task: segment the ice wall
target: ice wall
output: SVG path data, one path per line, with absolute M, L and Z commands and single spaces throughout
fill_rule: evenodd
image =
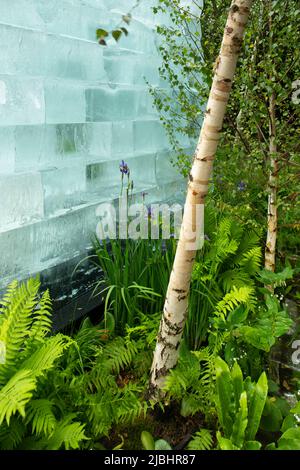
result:
M 1 210 L 0 227 L 0 288 L 13 278 L 22 278 L 85 253 L 90 244 L 91 234 L 96 231 L 97 220 L 95 209 L 100 202 L 117 198 L 120 190 L 119 160 L 126 160 L 131 169 L 136 194 L 147 191 L 148 202 L 172 198 L 182 181 L 169 162 L 170 156 L 167 139 L 154 109 L 144 77 L 153 85 L 162 86 L 158 73 L 159 58 L 154 16 L 151 9 L 152 1 L 145 0 L 134 11 L 128 37 L 123 37 L 117 45 L 111 40 L 106 48 L 99 46 L 95 39 L 95 32 L 98 27 L 110 29 L 119 24 L 121 16 L 131 8 L 136 0 L 0 0 L 0 185 Z

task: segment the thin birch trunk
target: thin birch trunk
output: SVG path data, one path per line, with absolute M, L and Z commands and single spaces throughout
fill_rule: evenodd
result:
M 162 390 L 166 376 L 176 364 L 178 359 L 178 350 L 188 312 L 188 299 L 191 276 L 197 248 L 191 249 L 191 232 L 198 234 L 203 231 L 204 221 L 203 210 L 201 217 L 197 217 L 199 207 L 203 208 L 212 172 L 213 163 L 220 138 L 226 109 L 239 54 L 242 46 L 244 33 L 253 0 L 234 0 L 231 5 L 219 56 L 215 64 L 214 77 L 206 112 L 189 179 L 184 215 L 178 244 L 172 272 L 170 278 L 153 361 L 149 389 L 149 397 L 156 398 L 163 394 Z
M 273 92 L 270 98 L 269 109 L 270 120 L 269 125 L 269 135 L 270 141 L 269 145 L 270 165 L 271 167 L 268 184 L 269 188 L 268 207 L 268 226 L 265 253 L 265 269 L 275 272 L 277 231 L 278 225 L 277 202 L 278 172 L 278 160 L 276 138 L 276 125 L 275 114 L 276 100 L 275 95 Z
M 270 271 L 275 272 L 276 254 L 277 228 L 278 224 L 277 203 L 278 170 L 278 160 L 276 138 L 276 98 L 274 90 L 269 99 L 269 155 L 270 171 L 268 183 L 269 194 L 268 199 L 268 210 L 267 231 L 267 235 L 265 251 L 265 268 Z M 272 12 L 272 1 L 270 0 L 268 5 L 269 9 L 269 42 L 270 58 L 272 55 L 273 39 L 272 35 L 273 23 L 271 12 Z M 273 291 L 272 286 L 265 286 L 271 291 Z

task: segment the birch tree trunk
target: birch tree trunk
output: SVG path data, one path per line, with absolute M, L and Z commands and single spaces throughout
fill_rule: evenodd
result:
M 162 390 L 166 376 L 176 364 L 178 359 L 178 351 L 188 311 L 188 299 L 192 269 L 197 251 L 196 242 L 197 235 L 203 231 L 204 221 L 204 213 L 199 208 L 204 207 L 204 202 L 212 172 L 213 163 L 220 138 L 226 109 L 239 54 L 243 41 L 244 33 L 253 0 L 234 0 L 230 8 L 219 56 L 215 64 L 213 82 L 201 131 L 189 179 L 186 201 L 182 225 L 173 267 L 166 296 L 163 315 L 160 325 L 151 371 L 149 390 L 150 397 L 157 398 L 163 394 Z M 190 238 L 192 232 L 195 239 Z
M 268 226 L 265 253 L 265 268 L 273 272 L 275 271 L 275 261 L 277 234 L 278 219 L 277 210 L 277 198 L 278 176 L 278 160 L 277 155 L 275 111 L 276 101 L 275 94 L 272 93 L 269 104 L 269 134 L 270 142 L 269 146 L 270 164 L 271 167 L 268 184 L 269 188 L 268 207 Z

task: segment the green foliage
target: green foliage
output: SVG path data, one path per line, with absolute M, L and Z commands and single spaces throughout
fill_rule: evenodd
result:
M 73 420 L 75 416 L 64 417 L 61 421 L 55 413 L 55 404 L 53 400 L 40 397 L 42 385 L 65 352 L 72 344 L 72 340 L 61 334 L 49 337 L 51 326 L 50 316 L 51 302 L 47 291 L 39 298 L 38 293 L 40 284 L 38 279 L 31 279 L 26 283 L 19 285 L 15 281 L 10 285 L 1 303 L 0 326 L 0 334 L 1 340 L 5 346 L 5 363 L 0 365 L 0 449 L 25 448 L 58 449 L 62 447 L 69 448 L 78 448 L 81 441 L 85 439 L 84 430 L 84 425 Z
M 176 245 L 173 239 L 165 241 L 161 240 L 134 240 L 128 239 L 123 242 L 119 240 L 110 240 L 110 244 L 106 242 L 101 243 L 96 238 L 94 243 L 96 255 L 95 261 L 103 269 L 104 279 L 98 283 L 94 292 L 99 295 L 105 295 L 105 318 L 109 312 L 113 315 L 117 333 L 124 333 L 127 325 L 131 327 L 138 324 L 141 314 L 154 314 L 162 310 L 165 292 L 167 287 Z
M 215 388 L 215 358 L 222 348 L 224 340 L 224 336 L 220 335 L 218 339 L 211 345 L 194 352 L 190 352 L 184 342 L 181 346 L 179 359 L 177 367 L 171 371 L 166 379 L 164 389 L 170 399 L 181 401 L 181 412 L 182 416 L 186 417 L 190 415 L 194 415 L 199 412 L 203 413 L 209 422 L 215 414 L 214 400 Z
M 127 28 L 132 22 L 132 13 L 140 4 L 141 0 L 136 0 L 136 1 L 128 13 L 122 15 L 121 21 L 115 28 L 110 31 L 99 27 L 96 31 L 96 37 L 100 45 L 107 46 L 107 41 L 111 36 L 117 43 L 121 38 L 123 36 L 128 36 L 129 32 Z
M 206 429 L 201 429 L 199 432 L 195 433 L 195 434 L 189 443 L 188 442 L 187 450 L 211 450 L 213 446 L 213 439 L 210 431 Z
M 141 434 L 141 439 L 142 445 L 144 449 L 149 451 L 154 450 L 172 450 L 172 449 L 168 442 L 162 439 L 161 439 L 154 441 L 154 439 L 152 435 L 147 431 L 143 431 Z
M 299 401 L 293 409 L 289 409 L 288 405 L 281 398 L 280 407 L 276 408 L 281 416 L 277 417 L 275 412 L 275 406 L 271 411 L 269 406 L 265 413 L 268 417 L 271 416 L 271 420 L 267 421 L 267 425 L 271 425 L 273 431 L 274 427 L 276 431 L 281 430 L 282 433 L 276 445 L 273 441 L 273 443 L 267 445 L 266 450 L 300 450 L 300 429 L 298 415 L 296 419 L 296 415 L 299 411 Z M 273 402 L 274 406 L 277 404 Z
M 249 308 L 255 303 L 253 297 L 255 282 L 255 276 L 260 269 L 261 257 L 261 250 L 257 233 L 247 227 L 243 228 L 235 217 L 216 212 L 211 206 L 207 206 L 205 214 L 205 230 L 206 238 L 204 247 L 197 257 L 192 276 L 189 310 L 185 334 L 185 338 L 192 349 L 198 349 L 202 342 L 206 341 L 208 328 L 211 318 L 216 317 L 226 317 L 234 307 L 243 303 Z
M 145 367 L 147 355 L 143 354 L 153 343 L 153 332 L 157 329 L 158 319 L 146 320 L 137 329 L 131 328 L 127 336 L 108 340 L 99 327 L 93 327 L 89 321 L 85 320 L 73 340 L 61 334 L 50 336 L 51 329 L 50 312 L 51 305 L 48 292 L 39 297 L 39 280 L 30 280 L 25 284 L 13 283 L 9 288 L 2 302 L 0 318 L 0 337 L 5 346 L 7 362 L 0 365 L 0 449 L 75 449 L 89 447 L 93 442 L 108 434 L 112 426 L 133 421 L 138 417 L 145 414 L 150 405 L 142 398 L 146 387 L 148 371 Z M 139 362 L 143 359 L 143 369 Z M 131 366 L 133 371 L 129 373 Z
M 221 450 L 260 448 L 260 443 L 255 440 L 267 397 L 268 389 L 268 383 L 265 373 L 262 373 L 257 383 L 253 383 L 249 377 L 244 381 L 241 369 L 236 362 L 231 371 L 226 363 L 219 356 L 216 360 L 216 406 L 219 420 L 223 435 L 219 431 L 217 434 L 218 443 Z
M 299 120 L 300 106 L 292 100 L 294 84 L 300 77 L 299 47 L 295 38 L 299 37 L 300 13 L 298 0 L 265 2 L 254 0 L 251 13 L 225 118 L 220 145 L 216 157 L 215 170 L 209 196 L 217 207 L 229 206 L 239 216 L 242 223 L 248 223 L 251 215 L 253 227 L 266 226 L 268 180 L 270 171 L 269 150 L 269 131 L 270 117 L 268 108 L 270 97 L 274 93 L 276 104 L 276 141 L 278 152 L 278 202 L 279 222 L 278 245 L 278 266 L 285 266 L 285 257 L 289 258 L 292 264 L 299 264 L 299 206 L 296 202 L 299 195 Z M 200 130 L 213 74 L 214 63 L 218 55 L 227 15 L 231 0 L 204 1 L 202 6 L 195 0 L 183 5 L 180 1 L 160 0 L 155 12 L 169 14 L 170 20 L 167 25 L 159 25 L 157 29 L 161 39 L 160 48 L 162 59 L 160 70 L 161 79 L 169 86 L 157 89 L 149 85 L 154 102 L 168 135 L 174 156 L 174 163 L 186 177 L 190 170 L 192 156 Z

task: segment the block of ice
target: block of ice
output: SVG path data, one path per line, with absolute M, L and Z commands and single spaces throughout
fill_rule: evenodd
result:
M 109 82 L 113 84 L 134 84 L 135 68 L 136 61 L 138 60 L 138 54 L 135 54 L 129 51 L 125 51 L 118 49 L 109 48 L 105 49 L 103 54 L 104 58 L 104 66 L 107 76 Z
M 146 24 L 139 21 L 133 19 L 130 25 L 130 31 L 128 35 L 122 35 L 120 42 L 120 47 L 134 51 L 140 51 L 147 54 L 157 54 L 157 49 L 155 36 L 153 28 Z
M 86 186 L 85 181 L 85 165 L 83 165 L 43 171 L 41 172 L 44 195 L 45 207 L 45 216 L 50 215 L 58 211 L 72 208 L 72 207 L 85 203 L 84 194 Z
M 111 158 L 112 140 L 112 122 L 96 122 L 94 123 L 86 123 L 87 143 L 86 151 L 87 153 L 87 161 L 94 161 Z
M 121 175 L 119 170 L 119 166 L 118 162 L 110 162 L 100 162 L 87 165 L 86 170 L 86 185 L 89 192 L 98 194 L 100 199 L 106 196 L 109 199 L 116 197 L 118 197 L 121 187 Z M 103 185 L 105 180 L 105 186 Z
M 14 130 L 14 126 L 9 126 L 7 127 L 0 127 L 0 174 L 6 174 L 13 173 L 15 166 L 15 153 Z
M 36 10 L 43 22 L 45 28 L 47 32 L 75 37 L 84 37 L 84 34 L 82 20 L 82 8 L 79 2 L 71 2 L 67 0 L 49 0 L 45 2 L 44 0 L 35 0 L 36 6 Z
M 129 88 L 94 87 L 86 90 L 86 103 L 87 121 L 101 121 L 128 120 L 134 120 L 137 116 L 137 100 L 138 96 L 136 90 Z
M 42 159 L 43 154 L 45 147 L 45 125 L 40 125 L 32 126 L 28 125 L 26 126 L 16 126 L 14 135 L 15 139 L 16 167 L 16 172 L 25 171 L 31 171 L 39 167 L 39 164 Z
M 102 162 L 91 164 L 87 166 L 87 187 L 88 191 L 97 195 L 100 200 L 106 200 L 119 197 L 122 188 L 124 192 L 128 186 L 128 179 L 127 175 L 124 175 L 122 184 L 122 179 L 119 167 L 119 160 Z M 147 155 L 142 158 L 132 157 L 126 158 L 126 162 L 130 170 L 130 179 L 133 183 L 133 193 L 140 193 L 156 184 L 155 173 L 155 155 Z
M 86 145 L 87 141 L 86 128 L 86 124 L 58 124 L 55 126 L 56 132 L 56 149 L 58 154 L 62 156 L 62 161 L 70 158 L 74 159 L 76 157 L 83 157 L 85 153 Z
M 0 3 L 0 13 L 1 23 L 29 27 L 31 28 L 42 29 L 44 25 L 43 21 L 38 12 L 37 9 L 36 1 L 20 0 L 2 0 Z
M 153 104 L 153 100 L 151 96 L 147 87 L 141 87 L 136 89 L 137 101 L 137 115 L 139 119 L 150 119 L 157 118 L 157 112 Z
M 45 112 L 44 93 L 42 80 L 38 79 L 4 75 L 0 75 L 0 125 L 14 125 L 43 123 L 45 119 Z
M 162 152 L 158 152 L 156 158 L 156 178 L 158 185 L 161 185 L 178 180 L 182 180 L 182 176 L 180 175 L 179 171 L 172 161 L 172 157 L 175 157 L 171 151 L 164 151 Z
M 146 155 L 140 155 L 139 157 L 127 158 L 126 161 L 130 169 L 130 176 L 133 181 L 135 186 L 142 190 L 143 186 L 148 187 L 156 184 L 155 172 L 156 162 L 156 154 L 148 154 Z
M 120 49 L 116 49 L 109 47 L 111 48 L 104 49 L 104 65 L 107 76 L 110 83 L 115 84 L 133 85 L 136 84 L 145 86 L 146 80 L 153 85 L 158 85 L 160 80 L 158 71 L 159 61 L 152 56 L 145 56 L 145 54 Z
M 97 43 L 59 36 L 49 35 L 47 38 L 47 45 L 45 53 L 46 58 L 47 72 L 48 76 L 77 80 L 100 81 L 107 82 L 107 77 L 104 67 L 103 54 L 103 50 Z
M 133 136 L 133 121 L 117 121 L 112 123 L 112 147 L 111 149 L 112 159 L 123 157 L 124 159 L 124 155 L 132 155 L 134 151 Z
M 46 123 L 55 123 L 59 124 L 66 123 L 81 123 L 85 122 L 85 91 L 83 86 L 75 82 L 64 80 L 46 80 L 45 85 Z
M 46 34 L 12 26 L 0 25 L 0 43 L 1 65 L 1 73 L 6 74 L 21 74 L 37 76 L 44 75 L 45 70 Z
M 166 134 L 162 125 L 159 120 L 149 120 L 141 121 L 139 120 L 134 122 L 134 151 L 136 155 L 142 155 L 145 153 L 153 152 L 164 149 L 168 148 L 168 140 Z
M 1 211 L 0 226 L 0 231 L 9 226 L 15 226 L 24 224 L 36 219 L 42 218 L 44 214 L 43 207 L 43 193 L 40 174 L 38 173 L 34 173 L 30 174 L 25 174 L 0 176 Z
M 78 208 L 61 216 L 50 218 L 39 223 L 33 223 L 19 228 L 0 232 L 0 250 L 1 254 L 0 275 L 0 286 L 3 287 L 10 281 L 16 278 L 21 279 L 29 276 L 42 270 L 79 255 L 80 253 L 84 254 L 87 249 L 91 247 L 91 236 L 95 233 L 98 220 L 96 214 L 96 209 L 97 205 L 94 204 L 82 209 Z

